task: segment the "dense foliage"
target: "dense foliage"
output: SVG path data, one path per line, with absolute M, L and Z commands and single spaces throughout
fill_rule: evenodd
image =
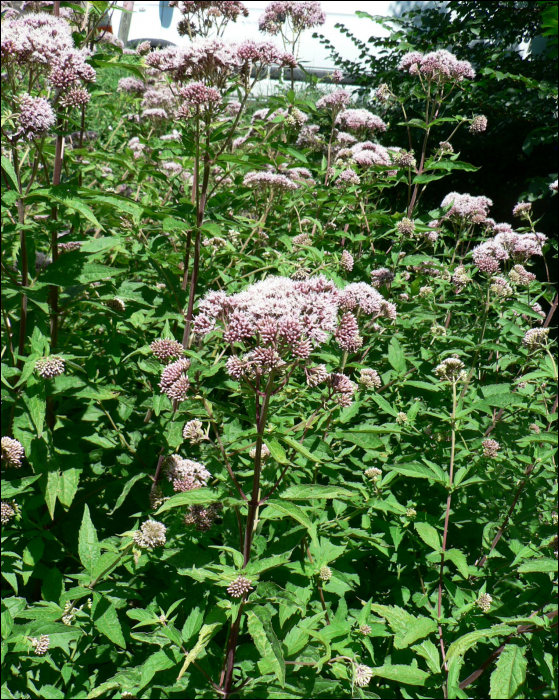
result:
M 404 46 L 373 92 L 378 115 L 356 95 L 335 86 L 312 101 L 288 85 L 256 112 L 253 95 L 269 66 L 296 67 L 300 35 L 325 21 L 319 3 L 271 3 L 261 29 L 284 40 L 225 44 L 218 35 L 245 10 L 241 2 L 177 2 L 186 43 L 179 47 L 124 49 L 98 25 L 110 3 L 31 3 L 2 17 L 2 698 L 340 698 L 556 698 L 557 490 L 556 472 L 557 368 L 554 326 L 557 298 L 553 282 L 557 179 L 542 170 L 537 202 L 518 177 L 506 224 L 491 217 L 498 204 L 478 185 L 484 169 L 459 144 L 486 138 L 492 126 L 485 71 L 499 68 L 463 44 L 452 54 L 435 46 Z M 541 110 L 542 125 L 551 128 L 551 114 Z

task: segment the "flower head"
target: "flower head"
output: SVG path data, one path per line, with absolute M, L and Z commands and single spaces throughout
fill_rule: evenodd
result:
M 228 594 L 233 598 L 242 598 L 246 594 L 253 590 L 252 581 L 243 576 L 239 575 L 236 580 L 229 585 L 227 589 Z
M 61 357 L 54 356 L 40 358 L 35 365 L 35 370 L 42 378 L 50 379 L 64 374 L 65 370 L 65 362 Z
M 353 131 L 365 133 L 382 132 L 386 131 L 386 123 L 379 117 L 364 109 L 349 109 L 341 112 L 336 119 L 336 123 L 349 131 Z
M 319 572 L 319 576 L 321 580 L 326 582 L 330 580 L 332 576 L 332 572 L 331 568 L 325 565 L 320 568 Z
M 25 455 L 24 449 L 22 445 L 18 440 L 7 437 L 1 437 L 1 458 L 3 462 L 5 462 L 7 467 L 20 468 L 22 465 L 22 460 Z
M 133 538 L 136 545 L 143 549 L 152 549 L 156 547 L 163 546 L 166 542 L 166 527 L 160 522 L 152 520 L 148 520 L 142 524 L 140 530 L 135 531 Z
M 4 525 L 8 524 L 12 518 L 17 514 L 18 508 L 17 504 L 12 500 L 10 501 L 2 499 L 1 502 L 1 524 Z
M 488 122 L 487 118 L 483 114 L 478 116 L 474 117 L 470 125 L 469 130 L 471 133 L 476 134 L 486 131 Z
M 179 358 L 183 355 L 184 349 L 182 345 L 173 339 L 158 339 L 160 340 L 153 341 L 150 346 L 150 350 L 161 363 L 166 364 Z
M 382 381 L 378 372 L 373 369 L 365 368 L 360 371 L 360 377 L 359 382 L 365 387 L 371 389 L 379 389 L 382 385 Z
M 544 346 L 547 342 L 548 337 L 549 333 L 549 328 L 535 328 L 527 331 L 523 339 L 522 344 L 530 350 L 534 350 Z
M 415 231 L 415 222 L 405 216 L 402 220 L 397 223 L 396 227 L 399 233 L 404 236 L 412 236 Z
M 464 381 L 467 377 L 464 363 L 456 357 L 449 357 L 444 360 L 437 366 L 434 373 L 438 377 L 443 381 L 447 381 L 451 383 L 456 383 L 460 381 Z
M 50 644 L 50 639 L 49 635 L 41 635 L 39 639 L 35 638 L 31 638 L 31 643 L 34 649 L 35 656 L 44 656 L 47 652 L 49 648 Z
M 482 442 L 483 452 L 484 457 L 488 458 L 492 458 L 496 456 L 498 452 L 501 448 L 500 444 L 496 441 L 492 439 L 487 439 Z
M 432 80 L 438 83 L 461 82 L 466 78 L 471 79 L 475 78 L 475 71 L 469 62 L 465 61 L 460 61 L 452 54 L 444 49 L 424 54 L 417 51 L 413 51 L 408 53 L 403 56 L 398 67 L 401 70 L 406 70 L 413 76 L 421 75 L 425 76 L 428 80 Z
M 480 595 L 476 601 L 476 605 L 480 608 L 482 612 L 486 613 L 489 612 L 493 600 L 491 595 L 485 593 Z
M 56 122 L 56 118 L 52 108 L 48 101 L 40 97 L 33 97 L 28 94 L 23 94 L 18 97 L 19 114 L 17 118 L 17 129 L 16 134 L 30 140 L 43 136 L 53 127 Z
M 361 687 L 366 687 L 370 682 L 373 676 L 373 669 L 365 665 L 361 664 L 357 664 L 354 669 L 354 682 L 356 686 Z
M 195 419 L 186 423 L 183 429 L 183 438 L 189 441 L 192 445 L 201 443 L 206 438 L 205 434 L 203 430 L 203 423 L 199 420 Z

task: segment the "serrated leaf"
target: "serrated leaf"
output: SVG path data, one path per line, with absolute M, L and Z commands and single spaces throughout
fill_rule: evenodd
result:
M 424 640 L 421 644 L 412 646 L 411 648 L 414 652 L 426 660 L 428 666 L 432 673 L 436 674 L 440 672 L 441 668 L 440 655 L 439 650 L 435 644 L 430 640 Z
M 453 659 L 463 655 L 480 640 L 509 634 L 516 631 L 516 627 L 504 625 L 500 625 L 487 629 L 474 631 L 464 635 L 450 645 L 447 654 L 447 661 L 449 662 Z
M 158 510 L 154 515 L 158 515 L 171 509 L 191 505 L 199 505 L 208 504 L 221 501 L 223 495 L 214 489 L 203 487 L 204 488 L 195 489 L 191 491 L 177 494 L 168 499 Z
M 371 397 L 374 402 L 385 412 L 395 417 L 397 416 L 397 412 L 383 397 L 376 394 L 373 394 Z
M 247 612 L 247 622 L 248 630 L 261 656 L 269 662 L 281 686 L 284 687 L 285 683 L 285 663 L 281 649 L 280 643 L 273 629 L 271 622 L 268 618 L 266 609 L 258 606 Z
M 430 674 L 415 667 L 402 665 L 387 665 L 372 669 L 374 676 L 396 681 L 400 683 L 412 685 L 423 686 Z
M 123 489 L 113 509 L 107 514 L 111 515 L 122 505 L 128 494 L 136 482 L 144 478 L 146 474 L 142 472 L 133 476 L 132 478 L 128 480 Z
M 536 559 L 531 559 L 523 563 L 518 569 L 518 573 L 539 573 L 537 572 L 546 573 L 550 572 L 553 573 L 557 573 L 558 569 L 558 564 L 557 560 L 550 558 L 543 557 Z
M 70 468 L 60 474 L 60 480 L 58 492 L 58 499 L 64 507 L 69 507 L 73 501 L 78 488 L 79 480 L 83 469 L 74 468 Z
M 165 650 L 160 650 L 149 656 L 142 666 L 141 670 L 140 687 L 143 688 L 151 681 L 157 672 L 166 670 L 176 665 L 175 661 L 170 654 L 170 652 Z
M 98 538 L 96 530 L 92 522 L 88 506 L 84 505 L 84 513 L 79 533 L 78 544 L 78 551 L 81 562 L 85 569 L 91 574 L 100 556 L 100 551 L 98 547 Z
M 395 370 L 399 373 L 404 372 L 406 368 L 406 363 L 404 353 L 399 342 L 396 337 L 393 337 L 389 345 L 388 354 L 388 358 L 389 362 Z
M 329 499 L 334 498 L 342 500 L 350 498 L 355 498 L 355 493 L 341 487 L 334 486 L 312 485 L 296 485 L 288 488 L 284 491 L 280 493 L 280 498 L 287 500 L 300 500 Z
M 180 680 L 192 662 L 195 661 L 198 656 L 205 648 L 213 636 L 222 625 L 221 621 L 216 623 L 206 624 L 201 628 L 197 643 L 187 655 L 177 679 Z
M 461 575 L 467 580 L 469 576 L 469 571 L 466 557 L 461 551 L 454 549 L 450 549 L 445 552 L 445 558 L 453 562 L 456 566 Z
M 441 539 L 437 530 L 429 524 L 420 522 L 415 524 L 415 528 L 418 534 L 427 545 L 437 552 L 441 552 Z
M 287 464 L 288 462 L 286 454 L 283 448 L 277 440 L 273 439 L 266 440 L 266 444 L 269 449 L 271 453 L 272 458 L 276 461 L 281 464 Z
M 184 642 L 189 642 L 192 637 L 200 630 L 203 622 L 203 612 L 196 606 L 190 613 L 183 627 L 181 634 Z
M 397 606 L 390 606 L 371 604 L 371 610 L 386 619 L 391 629 L 395 634 L 394 641 L 394 647 L 397 649 L 404 649 L 419 639 L 425 637 L 437 630 L 437 624 L 435 620 L 423 616 L 415 617 L 403 609 Z
M 93 613 L 93 622 L 98 631 L 107 637 L 113 643 L 122 648 L 126 648 L 125 642 L 120 622 L 114 605 L 104 598 L 101 598 L 95 607 Z
M 515 645 L 506 645 L 504 648 L 497 661 L 496 667 L 491 675 L 490 684 L 490 696 L 492 700 L 511 699 L 515 697 L 519 688 L 524 682 L 526 678 L 527 661 L 524 655 L 524 650 Z
M 297 441 L 287 436 L 281 436 L 281 440 L 308 459 L 316 463 L 321 461 L 313 455 L 305 446 L 301 444 Z
M 262 520 L 269 519 L 271 514 L 269 511 L 282 514 L 294 519 L 306 528 L 310 534 L 311 538 L 315 540 L 317 536 L 316 527 L 302 509 L 294 503 L 287 502 L 270 501 L 272 502 L 267 502 L 267 506 L 261 513 L 260 517 Z

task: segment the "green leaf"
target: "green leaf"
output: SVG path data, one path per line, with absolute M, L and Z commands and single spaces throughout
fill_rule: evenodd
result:
M 395 464 L 389 465 L 390 470 L 395 471 L 405 476 L 416 478 L 425 478 L 440 481 L 431 469 L 425 466 L 419 464 L 415 464 Z
M 205 648 L 211 639 L 218 630 L 222 626 L 222 622 L 215 622 L 217 623 L 207 624 L 201 628 L 197 643 L 187 655 L 177 679 L 180 680 L 190 665 L 199 655 Z
M 398 412 L 382 397 L 374 393 L 371 397 L 384 412 L 396 417 Z
M 168 499 L 158 510 L 154 515 L 158 515 L 171 509 L 191 505 L 200 505 L 214 503 L 222 500 L 222 493 L 210 488 L 204 487 L 187 492 L 177 494 Z
M 453 562 L 456 566 L 461 575 L 467 580 L 469 576 L 469 571 L 466 557 L 461 551 L 454 549 L 448 549 L 445 554 L 445 558 Z
M 429 668 L 434 675 L 441 672 L 441 665 L 439 649 L 437 647 L 431 640 L 424 640 L 421 644 L 410 647 L 414 652 L 425 659 Z
M 22 493 L 26 492 L 33 483 L 40 479 L 42 475 L 40 474 L 19 479 L 7 480 L 3 479 L 1 483 L 1 494 L 3 499 L 10 499 Z
M 316 527 L 302 509 L 294 503 L 287 502 L 270 501 L 260 515 L 261 520 L 269 519 L 275 513 L 277 513 L 288 516 L 298 522 L 306 528 L 310 534 L 313 541 L 317 536 Z
M 463 655 L 473 646 L 479 641 L 483 639 L 489 639 L 498 636 L 507 635 L 516 631 L 516 627 L 504 625 L 498 625 L 491 628 L 483 630 L 477 630 L 464 635 L 450 645 L 447 654 L 447 661 L 449 662 L 453 659 Z
M 423 686 L 430 674 L 415 667 L 402 665 L 384 665 L 384 666 L 372 669 L 374 676 L 378 676 L 385 679 L 397 681 L 399 683 L 419 686 Z
M 58 492 L 58 498 L 62 505 L 68 508 L 72 503 L 78 488 L 79 480 L 83 469 L 74 468 L 70 468 L 60 474 L 60 480 Z
M 259 606 L 247 612 L 247 622 L 248 630 L 254 642 L 256 647 L 262 658 L 269 662 L 281 686 L 285 687 L 285 678 L 286 674 L 285 665 L 280 643 L 273 629 L 271 622 L 269 618 L 269 614 L 265 608 Z
M 427 545 L 437 552 L 440 552 L 442 548 L 440 535 L 435 528 L 428 524 L 419 522 L 415 524 L 415 528 L 418 534 Z
M 144 478 L 146 474 L 142 472 L 133 476 L 132 478 L 128 480 L 124 487 L 122 492 L 119 497 L 113 509 L 107 515 L 112 515 L 123 503 L 126 497 L 136 482 Z
M 283 448 L 277 440 L 273 439 L 268 439 L 270 440 L 266 440 L 266 444 L 270 450 L 272 456 L 274 460 L 281 464 L 287 464 L 288 462 L 286 454 Z
M 125 642 L 120 622 L 114 605 L 105 598 L 100 598 L 97 603 L 93 611 L 93 618 L 94 624 L 98 631 L 107 637 L 113 643 L 122 648 L 126 648 Z
M 437 624 L 435 620 L 423 616 L 415 617 L 400 607 L 371 604 L 371 610 L 387 620 L 390 627 L 395 634 L 394 641 L 394 647 L 397 649 L 404 649 L 419 639 L 425 637 L 437 630 Z
M 342 500 L 350 498 L 355 498 L 355 493 L 341 487 L 317 485 L 296 485 L 288 488 L 280 494 L 280 498 L 287 500 L 328 499 L 334 498 Z
M 148 657 L 141 668 L 140 688 L 142 688 L 149 684 L 157 672 L 169 669 L 176 665 L 176 663 L 172 657 L 170 657 L 169 652 L 164 650 L 160 650 Z
M 54 519 L 55 508 L 59 490 L 60 476 L 58 470 L 48 472 L 46 476 L 46 485 L 44 495 L 45 501 L 48 508 L 51 519 Z
M 321 462 L 320 460 L 313 455 L 305 446 L 301 444 L 297 441 L 289 437 L 285 436 L 281 436 L 281 440 L 308 459 L 315 463 Z
M 19 193 L 19 188 L 16 174 L 15 170 L 11 162 L 6 156 L 2 155 L 1 158 L 1 166 L 2 170 L 6 173 L 13 185 L 15 190 Z
M 399 373 L 403 373 L 406 369 L 406 363 L 404 353 L 396 337 L 393 337 L 390 343 L 388 351 L 388 358 L 390 365 Z
M 203 621 L 203 612 L 196 606 L 190 613 L 183 627 L 181 635 L 184 642 L 188 642 L 201 628 Z
M 518 573 L 536 573 L 540 572 L 545 573 L 551 572 L 552 573 L 557 573 L 558 569 L 558 563 L 556 559 L 542 557 L 538 559 L 531 559 L 522 564 L 518 569 Z
M 85 569 L 91 574 L 100 556 L 97 533 L 90 516 L 89 508 L 86 504 L 84 508 L 84 513 L 79 533 L 78 544 L 78 551 L 81 562 Z
M 525 682 L 526 676 L 527 662 L 524 656 L 524 650 L 515 645 L 506 645 L 503 650 L 497 661 L 496 667 L 491 675 L 490 684 L 490 696 L 492 700 L 511 699 L 515 697 L 520 686 Z

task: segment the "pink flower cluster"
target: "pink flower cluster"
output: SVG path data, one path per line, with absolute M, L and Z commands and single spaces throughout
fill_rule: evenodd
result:
M 17 119 L 18 128 L 14 137 L 21 136 L 29 140 L 40 137 L 47 133 L 54 125 L 56 121 L 55 115 L 48 101 L 43 98 L 37 97 L 33 97 L 28 94 L 23 94 L 18 97 L 19 115 Z
M 38 68 L 47 69 L 58 56 L 73 48 L 73 42 L 70 25 L 64 19 L 58 18 L 46 13 L 37 13 L 8 18 L 2 22 L 2 27 L 0 48 L 3 66 L 6 62 L 12 62 L 17 65 L 30 64 Z
M 244 176 L 243 184 L 247 187 L 255 189 L 269 189 L 281 192 L 290 191 L 298 189 L 298 185 L 290 179 L 284 175 L 279 174 L 266 171 L 250 172 Z
M 146 90 L 146 85 L 143 81 L 133 77 L 124 77 L 119 80 L 117 88 L 117 92 L 124 92 L 132 94 L 143 94 Z
M 511 259 L 518 263 L 525 262 L 532 257 L 542 255 L 542 249 L 548 237 L 540 233 L 528 233 L 520 234 L 515 232 L 507 225 L 497 225 L 497 227 L 507 227 L 508 230 L 499 232 L 491 239 L 475 247 L 472 252 L 474 262 L 481 271 L 492 274 L 500 270 L 500 261 Z M 523 278 L 521 273 L 518 278 Z
M 364 132 L 373 132 L 377 131 L 382 132 L 386 131 L 386 125 L 381 118 L 365 109 L 349 109 L 340 113 L 336 119 L 335 123 L 351 131 Z
M 296 34 L 306 29 L 322 25 L 326 22 L 326 13 L 323 11 L 319 2 L 274 1 L 269 4 L 259 19 L 259 30 L 265 33 L 277 35 L 281 30 L 283 26 L 289 19 Z
M 228 297 L 224 292 L 211 292 L 200 302 L 200 314 L 196 317 L 194 326 L 197 334 L 204 335 L 219 329 L 227 343 L 243 343 L 246 351 L 243 356 L 232 355 L 227 362 L 227 371 L 235 380 L 252 379 L 268 374 L 273 370 L 284 370 L 287 364 L 307 360 L 315 348 L 327 342 L 333 336 L 340 348 L 352 352 L 362 346 L 356 315 L 359 310 L 365 315 L 375 318 L 382 316 L 392 319 L 396 316 L 396 307 L 389 303 L 372 287 L 365 283 L 350 284 L 343 290 L 339 290 L 334 283 L 323 276 L 298 281 L 281 277 L 271 277 L 252 285 L 242 292 Z M 314 387 L 329 376 L 325 368 L 305 368 L 308 383 Z M 333 393 L 348 396 L 354 394 L 338 382 L 332 385 Z
M 186 492 L 206 486 L 211 475 L 204 465 L 197 462 L 186 459 L 182 459 L 175 454 L 170 457 L 166 458 L 163 465 L 168 481 L 172 483 L 175 492 Z
M 182 401 L 186 399 L 188 389 L 190 384 L 187 372 L 190 366 L 190 360 L 185 358 L 181 358 L 165 367 L 162 372 L 159 385 L 161 392 L 166 394 L 171 400 Z
M 177 81 L 192 80 L 224 89 L 227 79 L 234 73 L 248 74 L 252 65 L 257 64 L 261 66 L 276 65 L 282 67 L 296 66 L 296 60 L 292 55 L 267 42 L 258 43 L 248 40 L 239 45 L 229 44 L 219 39 L 203 39 L 184 47 L 169 47 L 159 51 L 153 51 L 145 58 L 146 66 L 168 73 Z
M 441 204 L 441 208 L 452 207 L 443 218 L 451 218 L 462 222 L 483 223 L 487 218 L 489 209 L 493 204 L 492 200 L 484 196 L 472 196 L 468 194 L 460 194 L 456 192 L 450 192 L 443 200 Z
M 475 78 L 475 72 L 470 62 L 457 60 L 455 56 L 446 50 L 439 50 L 425 54 L 415 51 L 410 52 L 404 55 L 401 60 L 398 67 L 401 70 L 407 70 L 412 76 L 423 75 L 429 80 L 433 80 L 440 83 L 451 82 L 461 82 L 466 78 L 471 79 Z
M 336 114 L 341 110 L 345 109 L 351 100 L 351 96 L 350 93 L 343 89 L 339 89 L 321 98 L 316 102 L 316 108 L 328 110 L 335 114 Z
M 221 103 L 221 96 L 218 90 L 212 87 L 208 87 L 199 81 L 195 83 L 191 83 L 181 89 L 180 94 L 186 104 L 191 105 L 215 105 Z

